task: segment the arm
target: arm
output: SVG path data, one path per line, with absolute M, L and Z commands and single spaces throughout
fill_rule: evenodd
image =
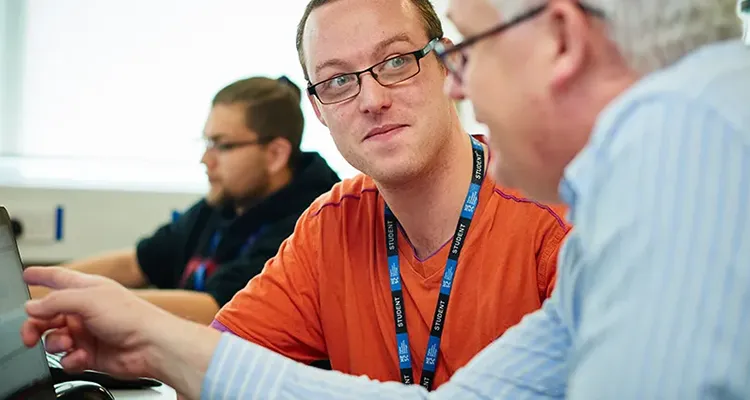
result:
M 183 318 L 207 325 L 212 321 L 219 308 L 215 299 L 209 294 L 183 290 L 139 289 L 135 291 L 137 295 L 147 301 Z M 83 273 L 108 277 L 127 287 L 143 287 L 147 283 L 146 278 L 138 264 L 135 251 L 130 250 L 76 262 L 64 266 Z M 31 286 L 29 288 L 32 298 L 42 298 L 52 290 L 41 286 Z
M 104 276 L 114 280 L 124 286 L 132 288 L 143 287 L 146 283 L 146 279 L 139 266 L 137 258 L 134 249 L 113 252 L 103 255 L 69 263 L 64 266 L 83 273 Z
M 79 272 L 110 278 L 128 288 L 141 288 L 150 283 L 157 285 L 165 275 L 162 271 L 180 261 L 181 253 L 181 248 L 185 246 L 186 241 L 185 232 L 189 232 L 200 219 L 206 219 L 209 208 L 203 200 L 195 204 L 177 220 L 159 227 L 152 235 L 139 241 L 134 249 L 110 252 L 105 254 L 67 263 L 63 266 Z M 37 286 L 30 286 L 31 298 L 39 298 L 49 293 L 50 289 Z
M 204 379 L 201 398 L 228 398 L 342 399 L 455 399 L 478 400 L 528 398 L 563 398 L 566 378 L 565 360 L 571 340 L 557 317 L 556 302 L 549 300 L 543 309 L 524 318 L 522 322 L 484 350 L 436 391 L 429 393 L 419 385 L 403 385 L 398 382 L 383 383 L 334 371 L 324 371 L 297 363 L 271 351 L 226 334 L 215 349 Z
M 586 296 L 579 307 L 578 352 L 571 366 L 569 398 L 686 399 L 738 399 L 750 396 L 750 226 L 750 134 L 722 119 L 719 113 L 702 105 L 673 99 L 655 99 L 634 109 L 616 128 L 617 135 L 607 147 L 597 152 L 598 159 L 608 161 L 595 170 L 576 223 L 587 258 L 576 285 Z
M 184 269 L 190 255 L 194 253 L 199 243 L 200 237 L 213 214 L 213 209 L 203 200 L 194 205 L 176 220 L 164 225 L 159 228 L 150 236 L 139 241 L 136 247 L 136 255 L 140 269 L 145 276 L 148 283 L 153 286 L 160 289 L 175 289 L 177 279 Z
M 146 278 L 139 266 L 135 251 L 133 249 L 114 252 L 66 264 L 64 266 L 77 271 L 90 274 L 108 277 L 127 287 L 143 287 L 146 283 Z M 31 286 L 30 290 L 32 298 L 39 298 L 49 293 L 50 289 L 39 286 Z
M 139 289 L 134 292 L 145 300 L 167 311 L 186 319 L 206 325 L 210 323 L 219 310 L 219 305 L 211 294 L 182 290 Z M 76 262 L 64 266 L 80 272 L 107 277 L 116 281 L 126 287 L 142 287 L 147 283 L 145 276 L 139 266 L 134 251 L 123 251 L 106 256 L 98 257 Z M 42 298 L 53 289 L 40 286 L 30 286 L 29 288 L 32 298 Z
M 540 299 L 543 301 L 551 296 L 556 283 L 557 277 L 559 252 L 570 229 L 570 225 L 565 220 L 565 208 L 560 206 L 551 206 L 547 208 L 551 216 L 545 221 L 543 237 L 538 253 L 537 266 L 538 264 L 538 276 Z
M 263 230 L 251 247 L 236 259 L 220 266 L 217 271 L 206 283 L 206 292 L 212 296 L 221 308 L 228 303 L 236 294 L 246 287 L 249 281 L 262 272 L 267 262 L 277 254 L 283 242 L 293 233 L 299 214 L 298 214 L 276 222 Z
M 483 400 L 493 398 L 562 397 L 566 373 L 564 361 L 571 342 L 558 317 L 556 294 L 538 311 L 525 317 L 523 321 L 483 351 L 448 382 L 431 394 L 419 385 L 403 385 L 398 382 L 382 383 L 333 371 L 326 371 L 300 364 L 265 348 L 228 334 L 175 317 L 145 302 L 112 281 L 59 268 L 29 268 L 23 273 L 26 282 L 60 289 L 42 299 L 27 303 L 28 318 L 20 332 L 26 346 L 33 346 L 47 333 L 45 344 L 48 351 L 69 353 L 61 360 L 67 370 L 95 369 L 123 377 L 151 376 L 165 382 L 190 399 L 210 398 L 363 399 L 452 399 Z
M 309 210 L 300 217 L 293 235 L 281 245 L 276 256 L 267 263 L 261 273 L 255 277 L 226 304 L 217 315 L 213 326 L 223 330 L 228 330 L 236 335 L 298 361 L 308 363 L 327 358 L 327 352 L 320 321 L 317 252 L 316 244 L 321 240 L 319 219 L 309 215 Z
M 278 222 L 263 233 L 249 250 L 234 260 L 219 266 L 216 273 L 207 280 L 205 293 L 185 290 L 141 290 L 135 291 L 140 297 L 176 315 L 204 325 L 210 324 L 221 307 L 232 299 L 236 293 L 246 286 L 248 282 L 262 271 L 265 263 L 277 253 L 280 245 L 292 232 L 296 221 L 296 217 L 291 217 L 287 220 Z
M 185 290 L 149 289 L 134 290 L 139 297 L 165 310 L 182 318 L 204 325 L 210 324 L 219 309 L 217 302 L 210 294 L 206 293 Z

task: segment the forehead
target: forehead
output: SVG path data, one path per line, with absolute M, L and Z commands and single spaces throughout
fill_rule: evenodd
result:
M 332 59 L 339 59 L 354 63 L 369 57 L 377 44 L 398 35 L 408 38 L 408 42 L 399 44 L 409 50 L 426 45 L 427 39 L 422 18 L 410 0 L 338 0 L 326 4 L 314 10 L 308 18 L 303 35 L 303 48 L 305 53 L 307 70 L 314 76 L 315 66 Z
M 502 6 L 509 1 L 493 0 L 449 0 L 447 15 L 448 17 L 464 35 L 472 35 L 483 31 L 495 25 L 501 21 L 500 14 L 496 3 Z
M 231 104 L 218 104 L 211 109 L 207 119 L 204 134 L 210 136 L 226 136 L 242 134 L 250 131 L 246 128 L 245 119 L 245 105 L 241 103 L 235 103 Z

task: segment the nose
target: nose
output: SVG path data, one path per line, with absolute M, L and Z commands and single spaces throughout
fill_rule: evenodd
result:
M 201 158 L 201 163 L 205 165 L 208 169 L 211 169 L 215 167 L 216 163 L 216 158 L 212 150 L 207 148 L 204 152 Z
M 392 98 L 390 94 L 390 89 L 379 84 L 371 74 L 363 74 L 361 77 L 359 99 L 360 111 L 364 113 L 378 113 L 391 107 L 392 103 Z
M 449 73 L 445 80 L 444 87 L 444 91 L 446 95 L 453 99 L 458 100 L 464 100 L 466 97 L 463 86 L 459 80 L 451 73 Z

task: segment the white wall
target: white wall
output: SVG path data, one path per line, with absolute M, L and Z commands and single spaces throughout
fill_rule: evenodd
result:
M 21 98 L 20 81 L 22 74 L 21 54 L 22 54 L 21 39 L 24 21 L 24 0 L 0 0 L 0 155 L 11 153 L 16 146 L 18 117 Z
M 7 90 L 5 87 L 7 78 L 7 58 L 5 54 L 7 45 L 7 14 L 6 10 L 7 6 L 5 1 L 0 1 L 0 155 L 5 148 L 4 141 L 6 140 L 7 132 L 5 114 L 6 116 Z
M 8 1 L 0 1 L 0 155 L 7 151 L 8 146 L 7 142 L 11 136 L 8 127 L 7 111 L 9 95 L 7 86 L 8 76 L 8 67 L 9 59 L 7 55 L 9 43 L 11 39 L 9 34 L 8 11 Z
M 88 159 L 93 163 L 114 161 L 129 162 L 136 168 L 141 164 L 168 164 L 185 166 L 179 180 L 203 181 L 203 176 L 192 172 L 203 151 L 202 131 L 213 95 L 228 83 L 250 76 L 287 76 L 299 86 L 305 86 L 294 48 L 296 24 L 307 0 L 246 1 L 235 0 L 15 0 L 25 4 L 22 59 L 23 75 L 19 80 L 23 86 L 14 153 L 33 158 Z M 356 172 L 339 154 L 326 128 L 317 121 L 308 102 L 302 101 L 307 123 L 302 144 L 303 149 L 319 151 L 341 176 L 353 176 Z M 130 180 L 127 169 L 108 178 L 112 181 Z M 141 178 L 149 183 L 168 183 L 148 175 Z

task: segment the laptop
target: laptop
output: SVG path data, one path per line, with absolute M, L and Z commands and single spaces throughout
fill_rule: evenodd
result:
M 21 342 L 20 329 L 26 318 L 24 307 L 25 303 L 30 297 L 28 289 L 22 278 L 23 267 L 11 226 L 11 222 L 6 209 L 0 205 L 0 399 L 48 400 L 56 398 L 55 390 L 46 355 L 41 343 L 32 348 L 28 348 Z
M 47 354 L 41 343 L 31 349 L 24 347 L 20 337 L 20 328 L 26 317 L 23 305 L 31 298 L 28 288 L 22 277 L 23 266 L 13 232 L 10 218 L 6 209 L 0 205 L 0 400 L 41 400 L 62 398 L 61 394 L 70 382 L 86 383 L 110 390 L 132 390 L 152 388 L 162 386 L 161 382 L 151 378 L 121 379 L 97 371 L 87 370 L 76 373 L 65 372 L 60 363 L 61 355 Z M 94 399 L 99 398 L 90 393 L 87 398 Z M 91 386 L 90 391 L 99 390 Z M 71 386 L 68 391 L 75 390 Z

